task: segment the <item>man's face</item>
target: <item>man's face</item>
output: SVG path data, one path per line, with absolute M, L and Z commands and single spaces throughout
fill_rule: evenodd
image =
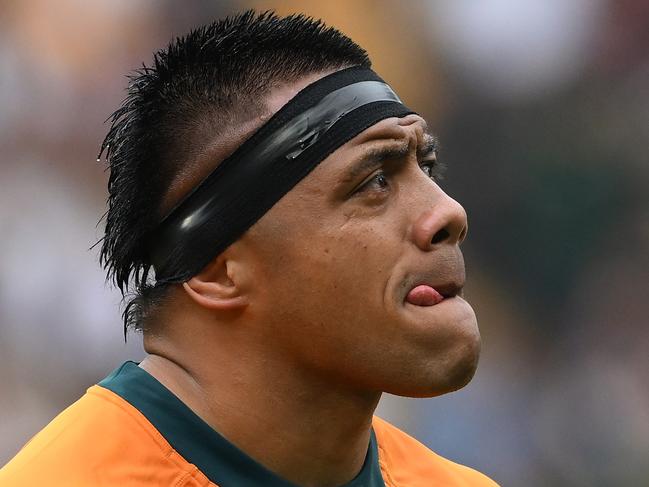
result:
M 473 377 L 479 356 L 480 340 L 474 311 L 460 296 L 448 297 L 435 305 L 416 305 L 411 290 L 419 285 L 428 285 L 449 296 L 458 292 L 465 282 L 464 262 L 459 246 L 466 233 L 466 214 L 459 204 L 445 194 L 428 173 L 434 158 L 424 119 L 414 115 L 380 121 L 335 151 L 289 192 L 235 244 L 247 257 L 256 282 L 248 312 L 258 326 L 259 337 L 283 359 L 294 362 L 294 366 L 358 390 L 381 391 L 410 396 L 434 396 L 460 388 Z
M 311 369 L 353 387 L 413 396 L 437 395 L 459 388 L 469 381 L 476 369 L 480 342 L 475 315 L 467 302 L 457 295 L 432 306 L 412 305 L 407 298 L 409 291 L 420 284 L 427 284 L 444 293 L 453 293 L 464 284 L 464 266 L 459 244 L 466 231 L 466 215 L 461 206 L 445 194 L 420 165 L 430 162 L 434 155 L 418 156 L 417 151 L 426 147 L 425 123 L 419 116 L 387 119 L 368 129 L 333 153 L 272 208 L 239 242 L 249 253 L 258 284 L 253 292 L 250 309 L 264 326 L 264 338 L 282 357 L 294 360 L 296 366 Z M 376 158 L 381 151 L 395 152 L 379 164 L 365 162 Z

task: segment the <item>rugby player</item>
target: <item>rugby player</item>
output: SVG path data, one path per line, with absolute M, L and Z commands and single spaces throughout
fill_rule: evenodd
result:
M 373 414 L 383 392 L 412 397 L 433 397 L 459 389 L 471 380 L 479 360 L 480 338 L 473 309 L 461 296 L 466 275 L 460 245 L 467 233 L 466 211 L 440 189 L 437 143 L 422 119 L 373 71 L 366 52 L 341 33 L 305 16 L 283 17 L 250 11 L 194 30 L 155 55 L 154 62 L 131 75 L 127 98 L 115 113 L 101 151 L 110 166 L 108 209 L 100 257 L 109 277 L 127 297 L 124 326 L 142 330 L 146 357 L 141 363 L 124 363 L 46 426 L 0 472 L 1 486 L 323 486 L 496 486 L 482 474 L 441 457 Z

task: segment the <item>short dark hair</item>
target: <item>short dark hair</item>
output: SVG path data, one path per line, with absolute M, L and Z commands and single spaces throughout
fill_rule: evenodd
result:
M 105 153 L 110 171 L 105 233 L 101 243 L 100 262 L 107 273 L 107 279 L 119 288 L 126 302 L 123 315 L 125 337 L 129 327 L 139 330 L 147 329 L 147 319 L 164 300 L 166 285 L 156 285 L 151 275 L 152 268 L 146 245 L 147 236 L 158 224 L 163 216 L 162 203 L 168 189 L 191 155 L 199 152 L 222 131 L 224 124 L 238 121 L 241 110 L 262 110 L 259 100 L 273 84 L 295 81 L 309 74 L 352 66 L 371 67 L 366 51 L 337 30 L 304 15 L 278 16 L 272 11 L 260 13 L 251 10 L 196 29 L 170 43 L 166 49 L 155 52 L 151 67 L 144 65 L 129 75 L 127 97 L 109 119 L 112 124 L 101 146 L 99 158 Z

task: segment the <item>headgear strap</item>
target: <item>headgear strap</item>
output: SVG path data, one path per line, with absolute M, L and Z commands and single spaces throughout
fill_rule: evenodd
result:
M 178 204 L 162 221 L 149 237 L 149 254 L 159 283 L 184 282 L 201 271 L 213 258 L 234 242 L 316 166 L 336 149 L 378 121 L 391 117 L 401 117 L 414 112 L 406 107 L 392 90 L 378 75 L 368 68 L 354 67 L 333 73 L 307 86 L 286 104 Z

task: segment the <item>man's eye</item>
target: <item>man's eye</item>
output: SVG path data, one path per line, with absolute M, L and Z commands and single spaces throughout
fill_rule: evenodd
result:
M 389 183 L 388 178 L 383 171 L 378 171 L 373 177 L 369 179 L 363 184 L 359 188 L 356 192 L 360 192 L 370 190 L 384 190 L 389 187 Z
M 431 161 L 420 164 L 422 170 L 428 177 L 436 182 L 442 180 L 446 167 L 444 164 L 436 160 Z
M 387 178 L 385 174 L 381 172 L 374 176 L 370 182 L 370 183 L 375 185 L 380 188 L 386 188 L 389 184 Z

